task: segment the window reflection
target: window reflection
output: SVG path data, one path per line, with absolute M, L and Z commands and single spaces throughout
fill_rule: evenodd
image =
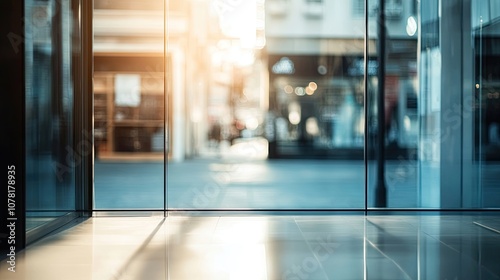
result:
M 26 36 L 25 46 L 26 76 L 26 189 L 27 231 L 33 229 L 50 221 L 59 216 L 75 211 L 75 192 L 74 167 L 78 162 L 78 155 L 75 151 L 73 144 L 74 99 L 72 69 L 73 63 L 71 55 L 74 43 L 78 42 L 78 38 L 72 41 L 71 22 L 76 21 L 72 9 L 72 1 L 25 1 L 25 11 L 26 17 L 25 32 L 31 36 Z
M 474 52 L 473 56 L 475 73 L 475 84 L 473 88 L 475 93 L 475 97 L 468 105 L 470 109 L 466 112 L 471 116 L 474 111 L 474 124 L 476 128 L 475 139 L 475 155 L 478 162 L 479 179 L 477 183 L 480 190 L 479 191 L 480 206 L 485 207 L 498 207 L 500 196 L 496 182 L 500 179 L 499 174 L 500 167 L 499 163 L 500 159 L 500 140 L 499 136 L 500 128 L 500 98 L 498 82 L 500 77 L 497 64 L 499 56 L 498 51 L 500 47 L 499 35 L 497 22 L 500 16 L 499 6 L 493 1 L 472 1 L 472 10 L 471 21 L 474 44 Z

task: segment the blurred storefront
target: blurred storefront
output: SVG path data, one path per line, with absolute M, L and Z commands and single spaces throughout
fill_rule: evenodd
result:
M 270 109 L 267 134 L 270 139 L 270 157 L 363 159 L 365 121 L 364 110 L 364 53 L 365 47 L 363 25 L 364 1 L 299 1 L 267 0 L 266 23 L 269 27 L 266 31 L 267 50 L 269 54 L 270 100 Z M 407 30 L 407 18 L 414 18 L 417 12 L 413 1 L 389 1 L 386 10 L 388 17 L 387 25 L 388 35 L 387 41 L 390 46 L 387 55 L 386 104 L 385 108 L 386 122 L 386 140 L 389 159 L 414 153 L 417 146 L 416 136 L 418 132 L 416 88 L 417 74 L 417 38 Z M 375 38 L 370 37 L 368 44 L 368 75 L 370 84 L 377 84 L 376 74 L 378 70 L 376 55 Z M 369 137 L 376 137 L 376 123 L 368 123 Z M 374 93 L 369 93 L 370 104 L 375 104 Z M 374 30 L 374 19 L 370 19 L 369 27 Z M 368 113 L 376 115 L 378 111 L 374 108 Z M 371 4 L 371 9 L 376 9 L 376 5 Z
M 163 1 L 154 0 L 143 6 L 121 1 L 96 1 L 95 18 L 95 82 L 94 97 L 96 152 L 99 159 L 162 159 L 164 142 L 169 159 L 180 161 L 190 157 L 219 155 L 222 148 L 231 146 L 237 138 L 251 138 L 262 135 L 262 125 L 267 102 L 267 79 L 264 53 L 260 51 L 264 43 L 263 22 L 264 18 L 263 1 L 249 1 L 222 6 L 216 1 L 170 1 L 167 6 L 169 21 L 164 27 Z M 164 41 L 166 33 L 169 39 Z
M 164 17 L 162 1 L 145 1 L 144 5 L 138 5 L 130 1 L 95 1 L 94 20 L 94 125 L 95 151 L 97 159 L 163 159 L 165 120 L 164 67 Z

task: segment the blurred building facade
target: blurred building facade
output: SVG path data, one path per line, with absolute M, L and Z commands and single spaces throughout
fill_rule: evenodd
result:
M 164 14 L 162 1 L 146 1 L 140 5 L 134 1 L 95 1 L 94 18 L 94 127 L 97 158 L 122 158 L 126 157 L 153 158 L 163 158 L 163 150 L 165 122 L 164 79 Z
M 238 18 L 226 17 L 226 7 L 215 1 L 168 1 L 164 15 L 164 1 L 151 0 L 144 5 L 137 5 L 129 1 L 96 1 L 95 10 L 95 129 L 98 158 L 115 158 L 160 159 L 163 155 L 163 142 L 166 142 L 167 153 L 171 159 L 179 161 L 191 157 L 219 150 L 223 144 L 230 146 L 233 140 L 240 137 L 248 122 L 251 128 L 242 134 L 253 135 L 263 119 L 263 100 L 267 101 L 263 79 L 267 78 L 261 70 L 266 68 L 260 58 L 255 59 L 254 46 L 243 46 L 239 31 L 248 32 L 247 26 L 236 28 Z M 263 22 L 263 1 L 260 6 L 254 1 L 248 1 L 249 5 L 228 6 L 232 10 L 254 9 L 254 23 L 257 16 L 257 7 L 260 7 Z M 129 81 L 124 93 L 117 89 L 117 80 Z M 119 101 L 118 95 L 131 99 Z M 133 94 L 131 88 L 139 88 Z M 162 61 L 164 54 L 166 66 Z
M 364 131 L 363 96 L 364 1 L 330 1 L 272 0 L 268 1 L 169 1 L 167 30 L 163 24 L 162 1 L 149 1 L 145 5 L 116 1 L 96 1 L 95 25 L 96 105 L 96 135 L 98 139 L 98 154 L 104 157 L 111 155 L 132 155 L 161 154 L 162 144 L 166 140 L 170 157 L 178 160 L 202 154 L 213 145 L 222 143 L 233 144 L 235 139 L 265 136 L 269 142 L 270 157 L 293 156 L 361 157 Z M 388 74 L 390 81 L 387 92 L 387 140 L 397 156 L 409 149 L 415 149 L 418 124 L 416 120 L 416 61 L 417 35 L 410 33 L 408 19 L 416 20 L 416 1 L 389 1 L 386 8 L 389 49 L 388 56 Z M 114 84 L 116 74 L 140 75 L 140 100 L 135 109 L 125 106 L 115 106 L 116 89 L 108 86 Z M 255 9 L 254 19 L 260 27 L 253 26 L 253 31 L 241 25 L 241 18 L 248 9 Z M 163 39 L 166 34 L 167 48 L 165 62 L 172 75 L 168 75 L 162 105 L 163 63 Z M 371 71 L 376 72 L 375 38 L 370 38 L 369 49 Z M 292 64 L 294 73 L 288 73 L 278 64 Z M 313 94 L 306 93 L 309 83 L 315 87 Z M 370 29 L 375 30 L 375 19 L 371 16 Z M 370 3 L 371 11 L 378 9 L 376 3 Z M 107 89 L 114 97 L 104 94 Z M 140 114 L 147 110 L 149 115 Z M 290 95 L 288 86 L 293 88 Z

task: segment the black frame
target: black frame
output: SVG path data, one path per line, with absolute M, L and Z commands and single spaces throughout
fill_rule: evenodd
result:
M 2 63 L 0 67 L 0 86 L 2 90 L 1 99 L 3 122 L 3 143 L 1 160 L 2 164 L 3 174 L 0 196 L 0 222 L 1 226 L 0 233 L 0 258 L 4 258 L 13 251 L 17 252 L 23 249 L 26 243 L 25 234 L 25 171 L 25 152 L 24 148 L 25 134 L 25 85 L 24 68 L 25 64 L 24 51 L 24 1 L 9 0 L 0 2 L 0 59 Z M 15 189 L 14 196 L 15 203 L 14 216 L 10 216 L 8 196 L 8 175 L 15 176 Z M 15 223 L 15 229 L 7 227 L 10 223 Z M 7 171 L 15 171 L 13 174 Z
M 0 55 L 2 63 L 0 75 L 2 92 L 1 97 L 2 110 L 5 122 L 4 127 L 4 139 L 7 143 L 2 149 L 2 166 L 8 166 L 15 165 L 15 216 L 9 219 L 8 215 L 7 185 L 3 185 L 0 195 L 1 202 L 0 259 L 7 257 L 14 244 L 16 253 L 23 249 L 29 244 L 67 224 L 77 218 L 92 216 L 93 168 L 92 153 L 85 153 L 84 149 L 78 151 L 82 156 L 82 162 L 74 167 L 76 192 L 75 197 L 75 210 L 26 233 L 26 174 L 25 170 L 26 146 L 26 129 L 25 116 L 26 112 L 25 39 L 25 1 L 9 0 L 0 2 L 0 17 L 3 21 L 0 25 L 1 50 Z M 80 18 L 79 24 L 73 26 L 71 42 L 79 52 L 72 52 L 72 64 L 71 75 L 74 87 L 74 103 L 73 108 L 74 114 L 71 133 L 73 138 L 72 144 L 76 150 L 81 142 L 86 140 L 91 148 L 93 144 L 92 129 L 92 110 L 93 36 L 92 25 L 93 1 L 81 0 L 74 0 L 70 3 L 74 18 Z M 15 244 L 7 241 L 9 236 L 13 235 L 5 225 L 15 220 Z M 60 44 L 60 37 L 53 38 L 55 44 Z M 57 5 L 62 4 L 58 0 Z

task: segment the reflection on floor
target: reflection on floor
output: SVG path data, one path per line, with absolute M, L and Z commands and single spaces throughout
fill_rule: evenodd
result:
M 95 217 L 53 236 L 41 240 L 17 256 L 16 273 L 8 272 L 6 261 L 1 264 L 0 279 L 164 279 L 181 280 L 204 279 L 210 280 L 308 279 L 500 279 L 500 215 L 403 215 L 381 216 L 343 215 L 319 215 L 275 216 L 271 215 L 195 216 L 191 216 L 149 217 Z

